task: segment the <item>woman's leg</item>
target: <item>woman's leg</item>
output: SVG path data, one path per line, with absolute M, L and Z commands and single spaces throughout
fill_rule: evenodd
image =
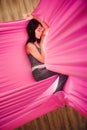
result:
M 57 74 L 59 74 L 52 71 L 48 70 L 45 68 L 39 68 L 35 70 L 32 72 L 32 73 L 36 81 L 38 81 L 43 80 L 52 76 Z
M 57 74 L 59 74 L 59 79 L 56 91 L 54 93 L 58 91 L 61 91 L 63 88 L 68 78 L 68 76 L 63 74 L 61 74 L 48 70 L 45 68 L 40 68 L 42 69 L 37 69 L 32 72 L 35 79 L 37 81 L 43 80 Z
M 54 93 L 58 91 L 61 91 L 63 88 L 68 78 L 68 75 L 60 74 L 59 76 L 59 80 L 57 88 L 55 92 Z

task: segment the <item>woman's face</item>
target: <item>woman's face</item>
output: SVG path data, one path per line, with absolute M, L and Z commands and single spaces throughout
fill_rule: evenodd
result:
M 39 24 L 37 28 L 35 30 L 35 37 L 38 39 L 40 39 L 43 31 L 43 27 Z

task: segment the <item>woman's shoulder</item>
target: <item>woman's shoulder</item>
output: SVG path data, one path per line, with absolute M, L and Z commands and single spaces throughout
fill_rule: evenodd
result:
M 29 46 L 33 46 L 35 45 L 31 42 L 28 42 L 26 46 L 29 47 Z
M 33 43 L 29 42 L 28 42 L 26 46 L 26 47 L 30 49 L 35 48 L 35 45 Z
M 33 43 L 30 42 L 26 44 L 26 50 L 27 54 L 30 54 L 30 51 L 34 50 L 35 47 Z

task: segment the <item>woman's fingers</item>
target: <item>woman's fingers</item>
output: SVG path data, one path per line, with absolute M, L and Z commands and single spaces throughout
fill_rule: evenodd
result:
M 26 19 L 32 19 L 33 17 L 31 13 L 26 13 L 28 14 L 23 14 L 23 18 Z
M 29 14 L 28 12 L 27 17 L 31 19 L 33 18 L 33 15 L 30 13 Z

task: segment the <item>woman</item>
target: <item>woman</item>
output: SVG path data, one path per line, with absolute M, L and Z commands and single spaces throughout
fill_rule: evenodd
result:
M 27 26 L 27 32 L 29 37 L 26 43 L 26 52 L 31 64 L 33 77 L 34 77 L 36 81 L 39 81 L 47 78 L 52 76 L 56 74 L 59 74 L 54 72 L 53 72 L 47 69 L 46 68 L 45 64 L 44 63 L 45 59 L 44 61 L 44 52 L 43 43 L 47 34 L 47 33 L 49 29 L 48 25 L 44 22 L 43 22 L 38 18 L 37 17 L 30 14 L 27 14 L 27 18 L 30 19 L 31 19 Z M 66 81 L 68 76 L 60 74 L 59 79 L 59 83 L 57 83 L 61 85 L 58 85 L 58 90 L 60 87 L 60 91 L 64 85 Z

